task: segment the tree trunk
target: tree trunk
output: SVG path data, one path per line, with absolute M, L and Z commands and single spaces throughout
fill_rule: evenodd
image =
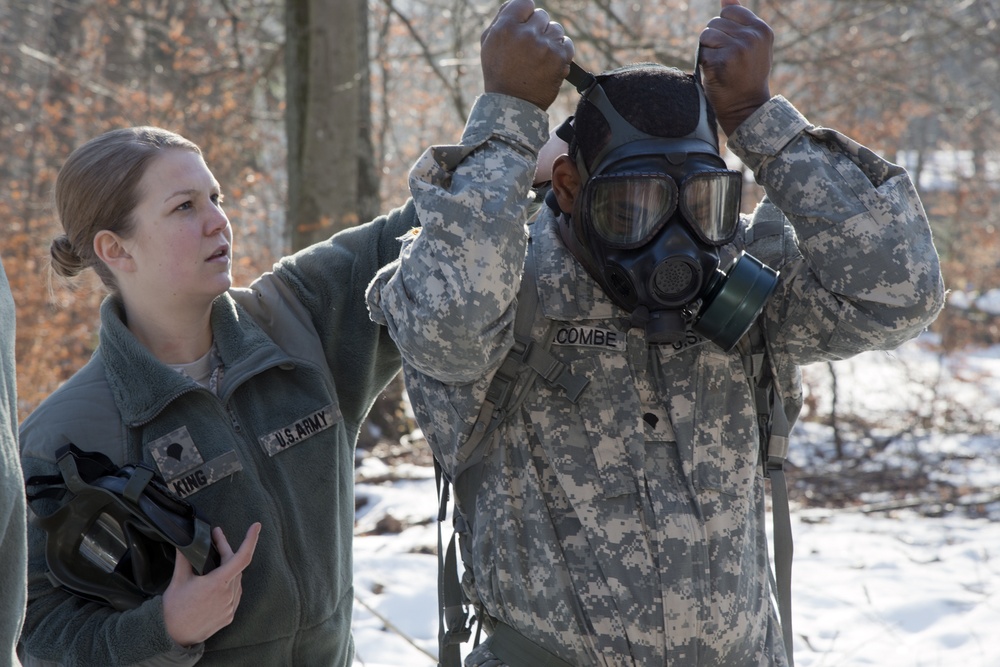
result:
M 829 423 L 832 429 L 836 460 L 841 462 L 845 457 L 843 435 L 839 427 L 838 412 L 838 403 L 839 399 L 837 370 L 832 362 L 826 362 L 831 378 L 831 406 L 829 419 Z
M 288 143 L 288 210 L 287 225 L 291 249 L 296 250 L 327 238 L 334 232 L 368 220 L 377 209 L 377 188 L 373 191 L 367 45 L 367 3 L 363 0 L 286 0 L 286 127 Z
M 286 0 L 286 127 L 288 143 L 288 208 L 287 227 L 293 252 L 325 239 L 335 232 L 372 219 L 379 212 L 379 186 L 372 145 L 367 13 L 367 0 Z M 402 409 L 402 381 L 397 375 L 373 409 L 361 431 L 360 447 L 371 448 L 379 439 L 397 440 L 408 426 Z

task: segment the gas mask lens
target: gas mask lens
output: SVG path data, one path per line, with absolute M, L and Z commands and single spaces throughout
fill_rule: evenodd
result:
M 694 232 L 705 242 L 711 245 L 721 245 L 731 241 L 738 226 L 742 175 L 737 171 L 720 170 L 693 173 L 683 179 L 679 188 L 674 180 L 666 174 L 638 173 L 601 175 L 593 177 L 587 185 L 589 191 L 587 202 L 591 224 L 594 231 L 608 245 L 621 248 L 633 248 L 647 243 L 673 214 L 679 205 L 681 212 Z
M 741 195 L 742 174 L 737 171 L 696 172 L 684 179 L 681 189 L 681 212 L 703 240 L 714 245 L 725 244 L 732 240 L 738 226 Z
M 119 523 L 107 513 L 103 511 L 84 534 L 80 547 L 81 554 L 89 561 L 106 573 L 110 573 L 115 571 L 128 549 L 124 534 Z
M 588 185 L 590 193 L 589 210 L 593 229 L 603 241 L 613 246 L 627 248 L 645 243 L 673 213 L 677 204 L 677 188 L 669 177 L 653 174 L 595 176 Z

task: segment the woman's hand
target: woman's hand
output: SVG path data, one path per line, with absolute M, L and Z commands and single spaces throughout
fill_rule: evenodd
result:
M 163 609 L 165 625 L 169 635 L 177 644 L 186 647 L 202 642 L 232 622 L 242 594 L 242 573 L 252 560 L 262 525 L 258 522 L 251 525 L 239 549 L 234 554 L 220 526 L 212 529 L 213 540 L 221 558 L 221 566 L 202 576 L 195 574 L 189 561 L 177 550 L 175 566 L 171 581 L 163 595 Z

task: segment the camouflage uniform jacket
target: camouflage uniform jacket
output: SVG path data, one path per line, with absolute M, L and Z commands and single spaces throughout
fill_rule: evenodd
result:
M 475 535 L 471 546 L 476 592 L 488 613 L 574 665 L 743 667 L 787 664 L 769 591 L 763 481 L 759 471 L 755 410 L 739 352 L 726 353 L 692 333 L 678 346 L 646 344 L 642 330 L 626 328 L 625 317 L 560 243 L 555 215 L 546 206 L 530 229 L 540 302 L 536 331 L 548 320 L 557 323 L 552 351 L 591 382 L 576 406 L 541 381 L 505 425 L 496 446 L 487 454 L 474 512 Z M 944 287 L 925 213 L 906 173 L 836 132 L 813 127 L 780 96 L 764 105 L 730 137 L 729 147 L 751 168 L 768 199 L 743 222 L 738 239 L 723 252 L 731 257 L 742 248 L 780 271 L 780 282 L 762 317 L 773 370 L 792 414 L 802 402 L 798 365 L 897 346 L 926 328 L 941 307 Z M 431 149 L 410 177 L 426 181 L 426 191 L 415 198 L 423 229 L 404 242 L 399 264 L 385 268 L 368 291 L 373 319 L 387 324 L 402 353 L 407 387 L 419 425 L 446 471 L 455 471 L 455 451 L 467 438 L 494 371 L 511 344 L 511 327 L 527 239 L 521 211 L 530 175 L 522 163 L 538 137 L 519 107 L 488 141 L 471 125 L 463 148 Z M 521 189 L 483 196 L 482 182 L 501 183 L 503 174 L 514 174 Z M 466 660 L 466 665 L 499 665 L 485 643 Z M 446 160 L 473 147 L 475 151 L 462 162 Z

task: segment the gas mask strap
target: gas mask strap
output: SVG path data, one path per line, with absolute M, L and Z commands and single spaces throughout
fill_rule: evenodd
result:
M 610 129 L 610 139 L 608 143 L 592 161 L 594 165 L 599 165 L 603 159 L 608 153 L 622 145 L 636 141 L 649 140 L 656 140 L 660 138 L 645 133 L 637 129 L 619 114 L 610 101 L 598 80 L 593 74 L 585 73 L 592 81 L 589 86 L 581 92 L 583 98 L 595 106 L 605 119 Z M 590 176 L 590 172 L 583 160 L 582 152 L 577 152 L 577 165 L 583 181 L 587 180 Z
M 702 46 L 700 40 L 696 50 L 695 61 L 693 71 L 693 77 L 700 90 L 703 90 L 701 71 L 700 67 L 701 53 Z
M 573 85 L 583 97 L 591 87 L 596 84 L 596 77 L 591 73 L 585 70 L 573 61 L 571 61 L 569 74 L 566 76 L 566 80 Z
M 66 483 L 66 487 L 74 494 L 78 494 L 88 488 L 89 484 L 84 481 L 78 469 L 77 457 L 76 454 L 80 452 L 74 445 L 70 444 L 68 448 L 61 448 L 59 452 L 58 466 Z
M 610 138 L 607 144 L 591 162 L 595 165 L 599 165 L 609 153 L 627 144 L 639 141 L 661 141 L 665 138 L 648 134 L 636 128 L 617 111 L 606 95 L 598 77 L 578 66 L 575 62 L 571 62 L 566 80 L 576 87 L 582 98 L 594 105 L 602 115 L 609 126 Z M 719 150 L 717 133 L 714 127 L 709 125 L 707 112 L 708 102 L 701 84 L 700 59 L 700 46 L 699 44 L 693 77 L 699 96 L 699 118 L 696 128 L 686 136 L 671 139 L 675 144 L 675 149 L 682 149 L 688 152 L 707 152 L 718 155 Z M 591 175 L 590 170 L 584 162 L 581 151 L 578 151 L 576 157 L 577 166 L 583 181 L 587 180 Z M 685 142 L 690 145 L 684 145 L 678 142 Z

